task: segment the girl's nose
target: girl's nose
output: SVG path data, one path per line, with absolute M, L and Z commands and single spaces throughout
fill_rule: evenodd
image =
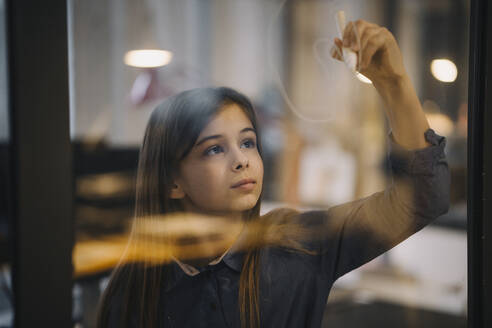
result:
M 243 169 L 249 165 L 249 161 L 247 156 L 240 150 L 235 150 L 233 156 L 234 156 L 233 163 L 233 168 L 234 170 L 238 170 Z

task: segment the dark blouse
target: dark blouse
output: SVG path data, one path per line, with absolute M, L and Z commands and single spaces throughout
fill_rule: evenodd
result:
M 389 156 L 392 178 L 390 186 L 365 198 L 334 206 L 326 210 L 316 210 L 299 213 L 293 220 L 313 229 L 324 238 L 311 239 L 305 247 L 319 251 L 317 255 L 292 252 L 278 247 L 264 247 L 260 253 L 260 307 L 261 327 L 320 327 L 331 287 L 338 278 L 368 262 L 400 243 L 449 209 L 450 177 L 444 150 L 447 138 L 437 135 L 431 128 L 425 132 L 425 139 L 433 145 L 417 150 L 406 150 L 394 141 L 391 131 L 388 136 Z M 200 273 L 193 276 L 187 275 L 175 261 L 167 265 L 170 274 L 161 292 L 159 320 L 166 327 L 240 327 L 238 300 L 239 280 L 244 253 L 233 248 L 216 264 L 199 268 Z M 117 327 L 119 308 L 115 305 L 110 313 L 110 327 Z

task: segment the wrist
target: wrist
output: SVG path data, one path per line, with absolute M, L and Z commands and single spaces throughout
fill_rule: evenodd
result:
M 410 82 L 409 75 L 405 71 L 403 74 L 395 75 L 388 77 L 383 78 L 372 81 L 375 88 L 379 91 L 383 91 L 388 90 L 386 91 L 394 92 L 406 88 Z
M 409 96 L 415 92 L 409 76 L 405 72 L 405 74 L 391 77 L 382 81 L 373 81 L 374 86 L 382 98 L 388 105 L 395 101 L 402 101 Z

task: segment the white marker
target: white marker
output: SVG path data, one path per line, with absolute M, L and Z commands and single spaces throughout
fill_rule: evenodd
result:
M 342 47 L 343 59 L 343 60 L 349 69 L 350 69 L 355 73 L 357 73 L 356 67 L 357 63 L 357 55 L 354 51 L 347 47 Z M 338 11 L 335 17 L 336 22 L 339 35 L 339 37 L 343 42 L 343 32 L 345 28 L 345 15 L 344 11 Z

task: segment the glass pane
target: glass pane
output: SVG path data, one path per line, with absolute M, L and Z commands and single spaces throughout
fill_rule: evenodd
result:
M 220 283 L 193 295 L 201 304 L 189 309 L 178 301 L 185 294 L 186 280 L 224 274 L 234 267 L 227 254 L 233 254 L 244 221 L 229 219 L 254 208 L 261 191 L 260 217 L 291 217 L 271 210 L 289 208 L 308 215 L 295 216 L 303 226 L 316 212 L 326 216 L 321 230 L 304 235 L 300 245 L 316 245 L 326 251 L 299 262 L 288 256 L 286 272 L 300 272 L 284 275 L 279 268 L 280 257 L 265 253 L 266 245 L 296 248 L 286 240 L 266 233 L 273 221 L 259 221 L 258 239 L 264 273 L 272 269 L 272 280 L 260 281 L 260 303 L 271 294 L 274 304 L 295 319 L 304 316 L 322 327 L 380 325 L 412 327 L 466 326 L 466 152 L 469 1 L 391 1 L 253 0 L 249 1 L 149 0 L 137 3 L 133 1 L 69 1 L 71 119 L 76 193 L 76 223 L 74 321 L 84 327 L 94 327 L 98 301 L 126 248 L 126 258 L 141 249 L 138 260 L 158 260 L 160 265 L 187 278 L 175 289 L 175 303 L 164 307 L 162 320 L 180 327 L 185 319 L 235 326 L 239 319 L 239 275 L 234 276 L 232 294 L 222 294 Z M 405 151 L 389 158 L 390 130 L 401 142 L 405 124 L 393 125 L 392 114 L 413 126 L 412 118 L 387 107 L 379 85 L 369 83 L 330 55 L 335 36 L 340 38 L 335 17 L 343 9 L 347 23 L 359 19 L 372 23 L 373 33 L 386 26 L 402 57 L 407 85 L 404 94 L 415 95 L 419 104 L 407 109 L 423 115 L 436 135 L 434 141 L 446 140 L 444 152 L 451 178 L 449 210 L 442 211 L 448 189 L 440 189 L 447 178 L 437 176 L 443 169 L 439 147 L 426 139 L 431 149 L 417 153 L 402 146 Z M 258 124 L 237 107 L 223 101 L 214 107 L 210 90 L 185 97 L 181 92 L 192 88 L 227 86 L 245 95 L 253 105 Z M 183 152 L 204 136 L 222 133 L 222 139 L 209 140 L 189 153 Z M 193 218 L 164 216 L 181 207 L 195 214 Z M 163 128 L 150 131 L 147 142 L 155 144 L 145 149 L 144 134 L 149 121 Z M 180 164 L 181 180 L 170 179 L 173 158 Z M 140 178 L 136 177 L 139 155 L 150 162 Z M 237 189 L 228 186 L 250 176 L 256 181 Z M 234 130 L 240 122 L 256 130 L 243 132 L 244 140 Z M 275 320 L 266 302 L 261 320 Z M 310 288 L 326 292 L 320 297 L 300 293 Z M 159 210 L 145 204 L 145 187 Z M 426 225 L 420 232 L 409 233 L 414 223 Z M 295 309 L 285 303 L 290 296 L 295 304 L 309 304 Z M 234 109 L 209 114 L 206 107 Z M 225 216 L 230 221 L 203 220 L 202 214 L 217 219 Z M 347 203 L 347 212 L 330 208 Z M 216 240 L 225 242 L 216 249 L 209 245 Z M 200 317 L 197 310 L 206 305 L 206 316 Z M 382 51 L 374 55 L 374 62 L 384 57 Z M 440 213 L 429 221 L 425 213 Z M 161 111 L 162 117 L 151 118 L 151 114 Z M 302 286 L 298 276 L 309 277 Z M 126 244 L 133 228 L 133 243 Z M 142 285 L 126 281 L 132 289 Z M 369 51 L 362 32 L 363 49 Z M 196 114 L 186 114 L 190 108 L 196 108 Z M 136 202 L 139 189 L 144 195 Z M 287 296 L 279 290 L 292 290 Z

